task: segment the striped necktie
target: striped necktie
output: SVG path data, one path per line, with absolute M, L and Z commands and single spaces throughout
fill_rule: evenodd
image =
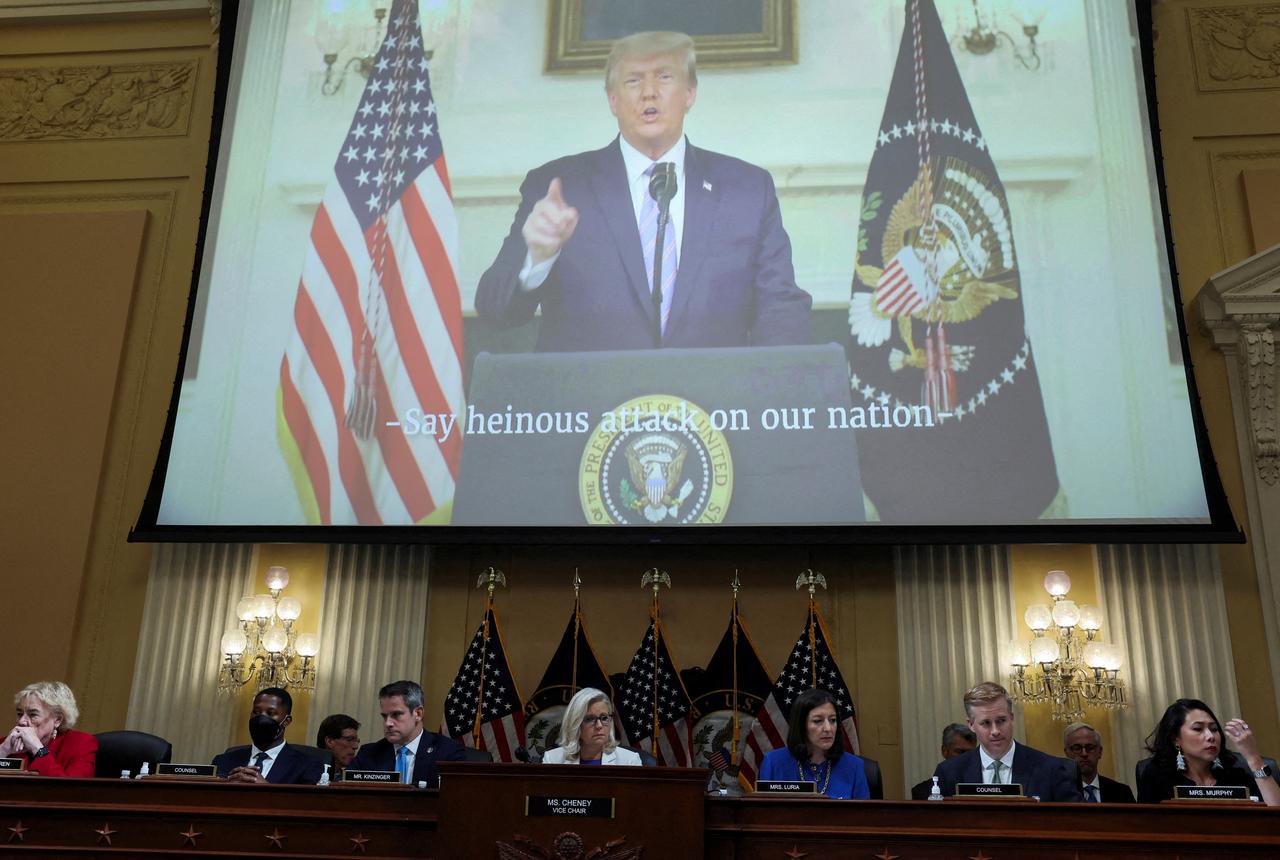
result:
M 1002 777 L 1002 768 L 1003 766 L 1001 761 L 997 759 L 992 763 L 992 783 L 996 784 L 1000 784 L 1003 782 Z
M 1097 789 L 1094 785 L 1085 785 L 1084 789 L 1086 793 L 1086 801 L 1089 802 L 1096 803 L 1100 802 L 1099 799 Z
M 654 253 L 656 244 L 659 213 L 657 203 L 648 191 L 648 180 L 651 176 L 655 165 L 651 165 L 644 173 L 644 201 L 640 216 L 639 227 L 647 278 L 651 291 L 654 289 Z M 675 231 L 674 225 L 668 221 L 664 234 L 661 278 L 662 282 L 661 325 L 664 334 L 667 326 L 678 265 Z

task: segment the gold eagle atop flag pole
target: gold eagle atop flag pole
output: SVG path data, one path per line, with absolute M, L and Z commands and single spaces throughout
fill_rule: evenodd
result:
M 641 588 L 651 587 L 653 592 L 651 607 L 651 618 L 656 636 L 660 614 L 659 591 L 662 584 L 671 589 L 671 580 L 669 574 L 654 567 L 642 574 Z M 652 702 L 654 730 L 651 739 L 651 753 L 656 758 L 658 754 L 659 696 L 658 687 L 661 673 L 659 649 L 655 640 L 653 675 L 653 695 Z
M 828 587 L 825 578 L 820 572 L 816 572 L 811 569 L 806 569 L 797 577 L 796 586 L 797 591 L 807 585 L 809 598 L 808 615 L 808 628 L 809 650 L 810 655 L 816 655 L 817 649 L 815 628 L 816 608 L 816 587 L 820 585 L 824 590 Z M 817 658 L 810 660 L 811 686 L 817 688 Z
M 494 594 L 497 586 L 506 587 L 506 577 L 502 571 L 490 566 L 479 574 L 477 580 L 477 588 L 487 587 L 486 607 L 483 625 L 483 654 L 487 654 L 490 633 L 489 620 L 494 609 Z M 477 694 L 477 704 L 472 733 L 476 748 L 480 748 L 480 742 L 485 686 L 485 661 L 481 660 L 480 676 Z

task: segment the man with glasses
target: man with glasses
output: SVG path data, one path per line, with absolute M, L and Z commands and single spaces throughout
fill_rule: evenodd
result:
M 360 745 L 358 731 L 361 725 L 358 721 L 346 714 L 334 714 L 325 718 L 319 726 L 316 745 L 320 749 L 329 751 L 333 757 L 335 778 L 341 774 L 341 770 L 349 766 Z
M 1080 722 L 1076 722 L 1067 726 L 1063 733 L 1064 753 L 1078 765 L 1083 796 L 1086 802 L 1117 803 L 1135 803 L 1135 797 L 1129 786 L 1098 774 L 1098 767 L 1103 751 L 1101 736 L 1093 726 Z

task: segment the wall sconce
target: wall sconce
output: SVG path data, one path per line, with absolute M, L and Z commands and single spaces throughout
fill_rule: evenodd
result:
M 302 611 L 302 603 L 295 598 L 280 596 L 290 580 L 288 570 L 282 566 L 272 566 L 267 570 L 266 579 L 269 594 L 243 597 L 235 609 L 241 626 L 232 628 L 221 636 L 220 651 L 223 656 L 218 679 L 218 692 L 232 693 L 257 678 L 259 688 L 278 687 L 301 692 L 314 692 L 316 680 L 316 657 L 320 641 L 315 633 L 297 633 L 293 626 Z
M 1034 71 L 1040 68 L 1042 62 L 1036 40 L 1039 33 L 1039 26 L 1045 15 L 1046 8 L 1042 0 L 1014 0 L 1011 10 L 1007 14 L 1019 24 L 1028 44 L 1021 48 L 1015 38 L 999 27 L 999 17 L 993 12 L 984 15 L 980 7 L 979 0 L 972 0 L 973 25 L 956 40 L 961 49 L 978 56 L 988 55 L 995 51 L 1002 39 L 1008 43 L 1014 57 L 1024 69 Z
M 348 72 L 354 70 L 367 79 L 371 71 L 378 51 L 386 32 L 389 0 L 319 0 L 315 30 L 315 40 L 325 64 L 325 73 L 321 91 L 324 95 L 333 95 L 340 91 Z

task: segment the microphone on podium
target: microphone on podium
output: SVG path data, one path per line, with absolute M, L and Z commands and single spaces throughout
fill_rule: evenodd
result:
M 532 753 L 524 746 L 522 745 L 515 748 L 513 752 L 513 757 L 517 760 L 526 763 L 540 763 L 540 757 L 536 753 Z
M 658 206 L 657 232 L 655 237 L 652 298 L 655 315 L 655 345 L 660 347 L 662 342 L 662 263 L 665 232 L 668 225 L 670 204 L 678 189 L 675 164 L 671 162 L 661 162 L 653 164 L 649 185 L 649 193 Z

